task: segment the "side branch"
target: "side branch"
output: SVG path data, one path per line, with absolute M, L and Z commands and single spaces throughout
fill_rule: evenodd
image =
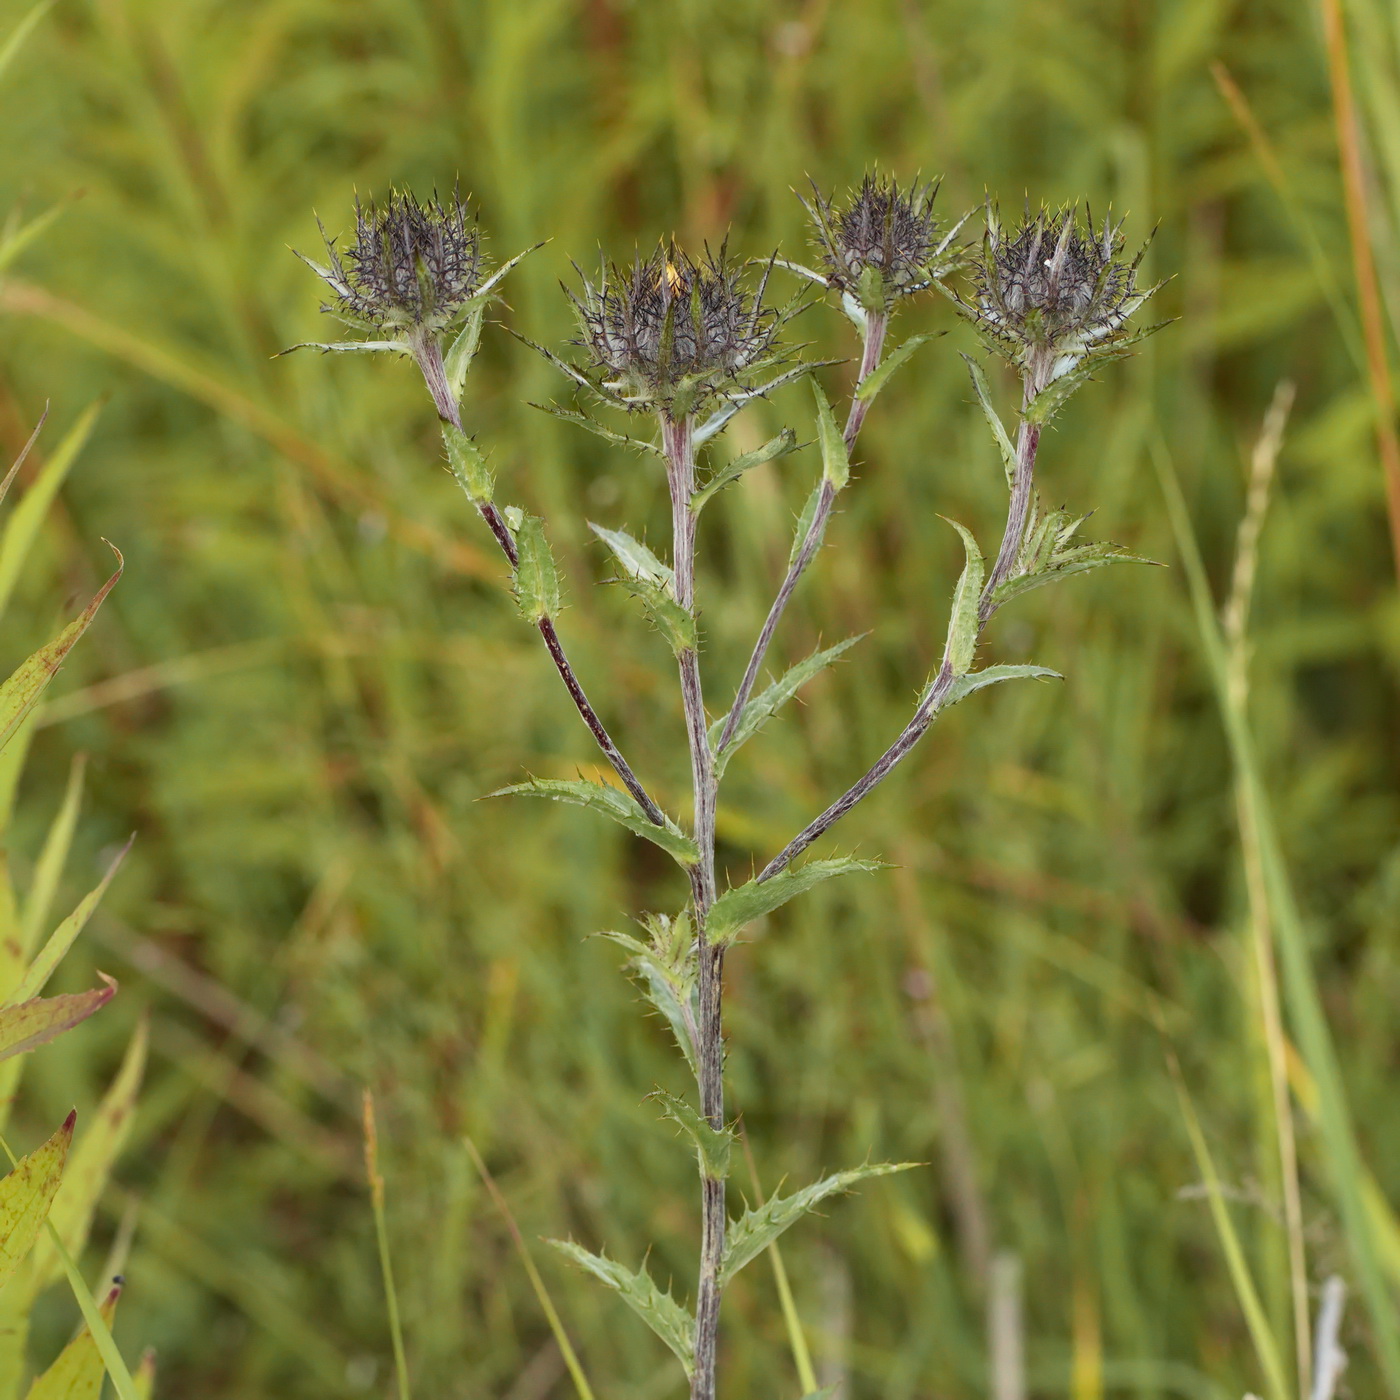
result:
M 620 780 L 654 826 L 665 826 L 665 815 L 646 790 L 618 748 L 591 704 L 565 652 L 552 619 L 544 616 L 536 625 L 552 661 L 581 717 Z M 459 431 L 464 431 L 458 406 L 448 385 L 439 346 L 431 343 L 416 356 L 440 417 Z M 518 551 L 510 531 L 497 507 L 490 500 L 476 502 L 477 508 L 513 570 L 518 566 Z
M 918 742 L 939 712 L 958 676 L 946 654 L 942 665 L 910 721 L 891 746 L 863 776 L 806 827 L 758 874 L 757 882 L 763 882 L 778 874 L 879 785 Z M 1039 439 L 1039 427 L 1023 422 L 1018 438 L 1016 463 L 1007 522 L 997 559 L 979 601 L 977 634 L 978 640 L 996 609 L 995 591 L 1014 569 L 1024 536 L 1033 488 L 1035 458 Z
M 758 678 L 758 674 L 789 601 L 800 579 L 818 551 L 837 492 L 831 481 L 824 481 L 818 503 L 802 545 L 793 559 L 763 625 L 737 691 L 716 749 L 719 754 L 728 747 Z M 879 364 L 888 323 L 888 313 L 872 313 L 869 319 L 857 384 L 866 378 Z M 869 408 L 869 401 L 853 397 L 843 435 L 847 452 L 852 451 Z

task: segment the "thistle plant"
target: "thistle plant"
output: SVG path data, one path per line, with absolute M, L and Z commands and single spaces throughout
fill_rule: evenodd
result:
M 590 704 L 557 630 L 562 586 L 541 520 L 516 507 L 499 508 L 487 460 L 465 427 L 467 373 L 479 343 L 484 310 L 509 263 L 488 273 L 463 203 L 419 205 L 405 194 L 358 209 L 353 247 L 317 270 L 335 294 L 329 309 L 368 337 L 322 349 L 390 351 L 415 359 L 439 414 L 448 465 L 504 552 L 522 616 L 538 630 L 574 704 L 619 782 L 535 780 L 504 789 L 592 808 L 666 850 L 687 878 L 688 896 L 680 908 L 642 916 L 638 933 L 612 932 L 647 998 L 665 1018 L 696 1081 L 697 1099 L 657 1094 L 662 1114 L 689 1135 L 701 1183 L 699 1262 L 693 1307 L 686 1307 L 647 1275 L 569 1241 L 558 1247 L 621 1296 L 677 1355 L 695 1400 L 714 1400 L 721 1297 L 734 1276 L 807 1210 L 863 1179 L 903 1168 L 869 1164 L 842 1171 L 731 1219 L 725 1193 L 734 1138 L 725 1103 L 723 997 L 725 957 L 746 926 L 826 879 L 879 868 L 876 862 L 845 857 L 795 861 L 889 775 L 942 712 L 974 691 L 1006 680 L 1057 676 L 1040 665 L 974 666 L 983 633 L 1000 608 L 1025 591 L 1135 555 L 1115 545 L 1081 542 L 1082 516 L 1040 509 L 1034 478 L 1041 431 L 1093 371 L 1157 327 L 1133 331 L 1128 321 L 1155 289 L 1137 286 L 1138 260 L 1124 260 L 1120 224 L 1095 228 L 1072 209 L 1031 213 L 1008 235 L 990 204 L 981 250 L 964 249 L 934 215 L 935 186 L 902 190 L 891 180 L 871 175 L 851 197 L 805 200 L 820 264 L 816 269 L 776 257 L 738 264 L 726 247 L 694 257 L 670 243 L 625 265 L 607 264 L 569 293 L 580 325 L 572 356 L 537 347 L 574 385 L 581 407 L 552 410 L 604 438 L 658 457 L 669 500 L 672 534 L 669 560 L 619 528 L 590 526 L 675 656 L 693 790 L 690 822 L 684 826 L 653 799 Z M 760 689 L 758 680 L 787 605 L 821 545 L 834 502 L 851 483 L 851 459 L 868 412 L 894 373 L 932 336 L 914 335 L 886 354 L 889 327 L 904 300 L 937 287 L 1022 381 L 1015 440 L 998 414 L 981 364 L 965 355 L 974 390 L 1001 457 L 1010 498 L 1003 535 L 990 571 L 972 531 L 954 522 L 966 552 L 943 648 L 909 722 L 874 764 L 745 883 L 727 884 L 716 867 L 715 814 L 720 785 L 731 758 L 805 683 L 854 645 L 854 638 L 815 652 Z M 810 382 L 821 470 L 797 523 L 789 561 L 732 699 L 715 712 L 706 706 L 696 571 L 696 536 L 708 502 L 747 471 L 797 450 L 792 428 L 732 460 L 702 459 L 743 406 L 799 378 Z M 813 372 L 826 362 L 801 361 L 783 341 L 788 322 L 813 287 L 845 313 L 859 339 L 859 369 L 843 425 Z M 623 435 L 588 411 L 601 405 L 646 421 L 647 435 Z M 769 284 L 779 268 L 807 284 L 786 305 L 770 304 Z

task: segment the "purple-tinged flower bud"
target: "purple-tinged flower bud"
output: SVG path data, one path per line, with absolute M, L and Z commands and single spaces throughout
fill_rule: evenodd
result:
M 801 200 L 811 219 L 814 242 L 823 257 L 825 283 L 853 300 L 866 312 L 887 313 L 897 300 L 930 287 L 955 268 L 959 254 L 948 252 L 955 229 L 941 238 L 939 225 L 931 211 L 938 183 L 902 191 L 894 180 L 867 174 L 857 192 L 843 206 L 814 189 L 812 200 Z
M 733 397 L 749 388 L 749 374 L 776 362 L 773 351 L 782 316 L 762 303 L 768 276 L 766 269 L 752 291 L 743 286 L 743 266 L 730 263 L 725 247 L 696 261 L 672 244 L 627 267 L 607 266 L 596 284 L 585 279 L 581 295 L 571 293 L 584 337 L 579 343 L 593 354 L 594 372 L 587 375 L 590 384 L 607 399 L 629 409 L 659 409 L 676 419 L 693 413 L 715 400 Z
M 1094 356 L 1116 353 L 1143 333 L 1130 330 L 1126 322 L 1158 287 L 1138 288 L 1136 274 L 1146 246 L 1130 261 L 1120 257 L 1123 246 L 1122 225 L 1107 219 L 1097 231 L 1090 220 L 1081 225 L 1075 208 L 1029 214 L 1009 238 L 1000 225 L 995 210 L 989 207 L 984 251 L 974 270 L 974 297 L 964 308 L 994 346 L 1025 373 L 1036 392 Z
M 358 328 L 384 335 L 441 335 L 458 324 L 481 289 L 480 231 L 457 193 L 445 204 L 435 198 L 424 205 L 407 192 L 393 192 L 383 204 L 357 202 L 355 239 L 342 255 L 328 238 L 329 267 L 316 269 L 332 289 L 334 300 L 322 309 Z

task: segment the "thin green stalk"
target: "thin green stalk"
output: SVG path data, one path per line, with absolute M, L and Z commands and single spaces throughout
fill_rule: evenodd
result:
M 1283 972 L 1287 1007 L 1302 1056 L 1317 1084 L 1320 1135 L 1352 1260 L 1370 1316 L 1379 1366 L 1390 1390 L 1400 1394 L 1400 1326 L 1391 1295 L 1382 1277 L 1374 1234 L 1361 1187 L 1364 1171 L 1339 1064 L 1309 958 L 1306 936 L 1273 819 L 1268 794 L 1259 775 L 1257 754 L 1248 721 L 1230 687 L 1227 652 L 1186 505 L 1166 446 L 1159 433 L 1151 450 L 1186 575 L 1199 631 L 1242 795 L 1255 815 L 1258 848 Z
M 464 1136 L 463 1142 L 489 1194 L 504 1218 L 516 1249 L 557 1344 L 574 1385 L 578 1400 L 597 1400 L 593 1392 L 542 1278 L 530 1254 L 509 1206 L 471 1138 Z
M 363 1091 L 363 1118 L 366 1170 L 370 1188 L 382 1276 L 385 1290 L 396 1372 L 399 1400 L 412 1400 L 397 1294 L 393 1274 L 386 1218 L 384 1180 L 379 1168 L 377 1128 L 371 1091 L 367 1088 Z

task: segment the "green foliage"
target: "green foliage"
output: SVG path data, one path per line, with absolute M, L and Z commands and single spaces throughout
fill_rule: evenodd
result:
M 758 448 L 739 454 L 711 474 L 705 485 L 694 493 L 691 498 L 692 508 L 698 513 L 717 493 L 738 480 L 747 472 L 753 468 L 778 459 L 798 450 L 797 438 L 792 429 L 785 427 L 776 435 Z
M 523 514 L 514 528 L 518 559 L 514 576 L 516 600 L 522 616 L 533 624 L 556 616 L 562 607 L 559 575 L 552 551 L 544 533 L 543 521 L 537 516 Z
M 617 1293 L 622 1299 L 673 1352 L 689 1377 L 693 1369 L 694 1318 L 656 1285 L 644 1268 L 634 1272 L 600 1254 L 591 1253 L 572 1241 L 550 1240 L 550 1244 Z
M 962 676 L 969 671 L 975 654 L 980 631 L 979 606 L 985 572 L 984 560 L 976 541 L 969 530 L 957 522 L 949 520 L 963 540 L 966 558 L 954 592 L 944 652 L 944 664 L 952 668 L 954 676 Z
M 694 843 L 672 824 L 659 826 L 650 821 L 631 795 L 610 785 L 589 780 L 532 779 L 528 782 L 497 789 L 491 796 L 518 795 L 538 796 L 594 810 L 659 846 L 685 867 L 698 859 Z
M 451 471 L 469 498 L 475 502 L 489 502 L 494 493 L 494 478 L 484 456 L 473 439 L 450 423 L 442 422 L 441 428 Z
M 829 879 L 849 873 L 867 873 L 883 868 L 882 862 L 849 858 L 812 860 L 798 867 L 785 870 L 765 881 L 752 880 L 745 884 L 725 891 L 714 903 L 707 919 L 707 933 L 712 941 L 729 942 L 734 940 L 746 925 L 774 911 L 790 900 Z
M 860 381 L 855 392 L 856 398 L 864 402 L 873 402 L 899 368 L 906 363 L 921 346 L 938 338 L 935 334 L 919 334 L 910 337 L 883 358 L 880 364 Z
M 760 1208 L 747 1210 L 738 1220 L 732 1222 L 727 1235 L 722 1268 L 723 1277 L 729 1281 L 794 1223 L 831 1196 L 844 1193 L 863 1180 L 909 1170 L 917 1163 L 867 1165 L 830 1175 L 788 1196 L 776 1194 Z
M 786 703 L 810 680 L 835 661 L 863 637 L 855 635 L 831 647 L 817 651 L 791 667 L 779 678 L 747 702 L 744 707 L 728 744 L 716 753 L 716 772 L 722 775 L 732 754 Z M 722 718 L 710 728 L 709 738 L 712 749 L 718 744 L 727 720 Z
M 624 532 L 605 528 L 590 522 L 589 527 L 609 548 L 623 572 L 623 581 L 630 591 L 640 599 L 649 618 L 675 654 L 695 648 L 698 642 L 694 616 L 676 601 L 672 570 L 644 545 Z
M 828 483 L 839 493 L 849 482 L 849 455 L 841 431 L 836 422 L 830 403 L 817 380 L 813 378 L 811 382 L 817 409 L 818 442 L 820 448 L 824 482 Z
M 695 1147 L 701 1176 L 721 1180 L 729 1175 L 731 1154 L 733 1145 L 733 1133 L 729 1129 L 717 1130 L 692 1106 L 682 1098 L 659 1090 L 653 1097 L 662 1105 L 663 1116 L 680 1126 L 691 1139 Z

